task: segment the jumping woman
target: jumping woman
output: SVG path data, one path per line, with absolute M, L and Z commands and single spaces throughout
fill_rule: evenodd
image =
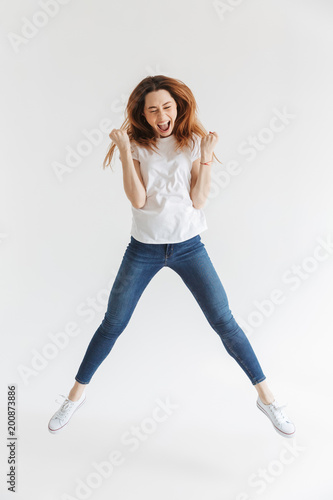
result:
M 120 160 L 122 165 L 124 190 L 131 204 L 132 214 L 131 236 L 111 290 L 104 318 L 91 339 L 75 377 L 75 382 L 59 409 L 48 422 L 48 430 L 54 434 L 65 428 L 74 413 L 86 400 L 85 390 L 95 372 L 110 352 L 120 334 L 124 331 L 143 292 L 156 273 L 165 267 L 169 267 L 179 275 L 194 297 L 211 326 L 219 336 L 225 348 L 243 370 L 258 393 L 256 405 L 269 418 L 275 429 L 280 435 L 289 438 L 295 435 L 295 427 L 282 410 L 285 405 L 279 405 L 269 388 L 264 374 L 248 338 L 233 317 L 224 288 L 201 239 L 200 233 L 208 229 L 203 207 L 209 194 L 212 162 L 218 137 L 216 132 L 207 132 L 197 117 L 197 103 L 191 90 L 180 80 L 159 75 L 144 78 L 131 93 L 126 108 L 127 116 L 120 129 L 113 129 L 110 134 L 111 145 L 103 163 L 103 168 L 110 165 L 115 148 L 118 147 Z

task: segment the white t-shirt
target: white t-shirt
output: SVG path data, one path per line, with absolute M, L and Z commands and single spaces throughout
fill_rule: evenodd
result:
M 204 210 L 194 208 L 189 194 L 190 190 L 192 162 L 201 156 L 200 145 L 201 137 L 193 134 L 194 145 L 175 151 L 176 142 L 174 134 L 169 136 L 157 139 L 157 148 L 160 154 L 146 149 L 131 141 L 131 147 L 132 157 L 140 162 L 141 173 L 146 188 L 147 198 L 145 205 L 139 209 L 132 206 L 132 220 L 131 235 L 140 242 L 156 244 L 181 242 L 191 238 L 208 229 Z

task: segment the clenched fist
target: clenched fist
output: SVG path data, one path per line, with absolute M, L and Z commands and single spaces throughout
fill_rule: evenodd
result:
M 112 141 L 116 144 L 120 152 L 126 151 L 126 150 L 130 149 L 130 142 L 129 137 L 126 130 L 117 129 L 113 129 L 110 133 L 109 136 Z
M 201 143 L 201 152 L 202 158 L 211 158 L 214 151 L 215 146 L 218 140 L 218 136 L 216 132 L 211 132 L 203 137 L 202 136 Z

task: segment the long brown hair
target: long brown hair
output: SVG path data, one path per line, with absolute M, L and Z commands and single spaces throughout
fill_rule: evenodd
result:
M 122 130 L 126 130 L 130 140 L 152 151 L 156 148 L 157 137 L 143 115 L 146 94 L 162 89 L 166 89 L 177 103 L 177 116 L 175 121 L 173 133 L 177 143 L 176 149 L 182 148 L 189 145 L 189 141 L 192 140 L 192 134 L 197 134 L 201 138 L 208 133 L 197 117 L 197 104 L 194 96 L 191 90 L 180 80 L 161 75 L 145 77 L 134 89 L 130 95 L 128 101 L 126 108 L 126 118 L 120 128 Z M 111 141 L 111 145 L 107 154 L 103 162 L 103 169 L 107 166 L 111 165 L 111 161 L 117 145 Z M 220 163 L 215 154 L 212 155 Z

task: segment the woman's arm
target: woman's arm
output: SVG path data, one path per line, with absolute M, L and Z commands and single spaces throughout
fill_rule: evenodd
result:
M 125 149 L 120 149 L 120 155 L 119 157 L 122 164 L 123 170 L 123 182 L 124 188 L 126 195 L 130 201 L 134 208 L 142 209 L 146 202 L 146 191 L 140 170 L 140 165 L 139 161 L 132 158 L 131 150 L 129 147 Z
M 201 158 L 194 161 L 192 165 L 190 195 L 194 207 L 199 209 L 203 207 L 210 192 L 211 176 L 211 165 L 214 148 L 218 140 L 218 136 L 216 132 L 208 132 L 210 133 L 201 138 L 201 143 L 200 148 L 201 154 Z
M 201 158 L 199 158 L 192 163 L 191 176 L 190 197 L 192 201 L 193 206 L 198 209 L 202 208 L 205 203 L 210 191 L 211 177 L 211 165 L 200 165 L 200 161 L 205 163 L 208 159 L 202 155 Z
M 139 161 L 133 159 L 131 151 L 131 147 L 129 137 L 126 130 L 117 129 L 113 129 L 109 135 L 110 139 L 116 144 L 119 150 L 119 158 L 122 164 L 123 172 L 123 182 L 126 195 L 132 204 L 134 208 L 142 208 L 146 201 L 146 189 L 144 185 L 140 170 L 140 165 Z

